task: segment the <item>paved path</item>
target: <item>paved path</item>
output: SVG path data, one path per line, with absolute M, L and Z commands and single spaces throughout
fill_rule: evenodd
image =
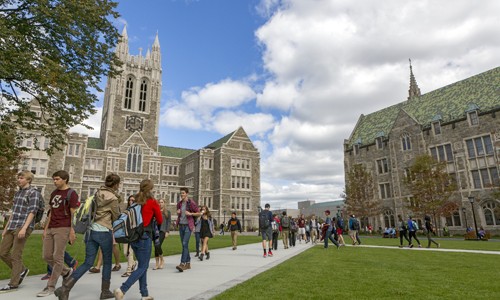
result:
M 296 247 L 284 250 L 280 239 L 279 249 L 275 251 L 273 257 L 263 258 L 261 243 L 240 246 L 234 251 L 230 248 L 223 248 L 210 251 L 211 256 L 209 260 L 200 261 L 192 256 L 191 264 L 193 269 L 180 273 L 174 268 L 180 261 L 180 255 L 176 255 L 165 257 L 165 265 L 163 270 L 152 270 L 154 259 L 150 260 L 150 268 L 148 272 L 148 287 L 150 295 L 158 299 L 174 300 L 179 299 L 208 299 L 254 276 L 271 268 L 311 247 L 310 244 L 301 244 L 297 243 Z M 77 300 L 98 299 L 100 294 L 101 274 L 93 274 L 87 273 L 80 279 L 72 290 L 70 296 L 70 300 Z M 39 280 L 43 275 L 27 276 L 18 291 L 0 294 L 0 299 L 38 299 L 35 295 L 45 287 L 46 281 Z M 111 291 L 119 286 L 125 280 L 120 276 L 126 268 L 126 264 L 122 263 L 122 269 L 118 272 L 112 272 L 111 285 Z M 125 299 L 141 299 L 137 282 L 125 295 Z M 0 286 L 5 286 L 9 280 L 0 280 Z M 54 300 L 55 296 L 50 296 L 45 298 Z M 62 282 L 60 278 L 58 285 Z

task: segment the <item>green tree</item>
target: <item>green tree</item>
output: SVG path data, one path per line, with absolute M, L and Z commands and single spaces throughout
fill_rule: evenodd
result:
M 341 196 L 345 199 L 345 203 L 348 213 L 357 215 L 362 220 L 366 218 L 379 215 L 381 210 L 381 204 L 374 196 L 374 188 L 372 175 L 362 165 L 358 164 L 353 166 L 351 170 L 347 174 L 345 190 L 344 194 Z
M 437 221 L 439 216 L 448 216 L 459 207 L 458 203 L 450 199 L 451 195 L 457 188 L 453 179 L 446 171 L 446 162 L 437 162 L 428 154 L 416 157 L 415 161 L 410 168 L 410 175 L 405 182 L 413 196 L 410 208 L 413 213 L 422 216 L 426 214 L 432 216 L 435 225 L 439 226 Z
M 115 75 L 120 64 L 112 49 L 118 42 L 119 34 L 111 21 L 119 16 L 114 10 L 117 3 L 107 0 L 0 0 L 0 130 L 3 134 L 16 136 L 17 141 L 7 147 L 14 152 L 9 156 L 15 156 L 18 149 L 25 150 L 19 146 L 19 141 L 36 131 L 50 139 L 49 154 L 56 149 L 60 149 L 65 142 L 68 129 L 85 121 L 89 116 L 95 112 L 94 105 L 97 99 L 95 91 L 101 91 L 98 85 L 104 75 Z M 30 109 L 30 105 L 39 106 L 40 114 L 35 113 Z

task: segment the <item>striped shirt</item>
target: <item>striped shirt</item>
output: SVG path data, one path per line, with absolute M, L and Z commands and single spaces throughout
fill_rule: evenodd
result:
M 38 209 L 38 201 L 44 201 L 39 191 L 33 187 L 29 186 L 26 188 L 20 189 L 15 193 L 13 203 L 12 212 L 7 230 L 14 230 L 23 227 L 24 223 L 25 223 L 29 213 L 33 213 L 35 216 Z M 33 220 L 29 226 L 29 228 L 34 228 L 34 217 Z

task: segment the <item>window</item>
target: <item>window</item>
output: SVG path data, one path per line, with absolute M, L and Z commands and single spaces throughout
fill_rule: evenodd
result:
M 211 158 L 204 158 L 204 164 L 203 162 L 204 169 L 209 169 L 209 170 L 213 169 L 213 159 Z
M 435 122 L 432 124 L 434 131 L 434 135 L 438 135 L 441 134 L 441 126 L 440 122 Z
M 493 147 L 492 143 L 491 138 L 489 135 L 485 135 L 487 136 L 477 137 L 472 139 L 468 139 L 466 140 L 467 150 L 469 158 L 474 158 L 478 156 L 491 155 L 493 155 Z
M 72 143 L 68 143 L 67 148 L 67 156 L 78 157 L 80 156 L 80 150 L 81 146 L 80 144 Z
M 48 160 L 46 159 L 42 159 L 28 158 L 22 160 L 20 166 L 19 164 L 19 169 L 22 170 L 28 170 L 32 172 L 34 174 L 41 176 L 47 176 Z
M 392 210 L 388 209 L 384 211 L 384 219 L 385 227 L 388 228 L 390 227 L 393 228 L 395 227 L 395 222 L 394 213 Z
M 194 163 L 193 161 L 186 163 L 185 174 L 187 174 L 185 175 L 190 174 L 194 172 Z
M 250 159 L 244 158 L 238 158 L 232 157 L 231 160 L 231 165 L 232 169 L 243 169 L 248 170 L 250 169 L 251 161 Z
M 180 193 L 178 192 L 171 192 L 170 195 L 170 204 L 174 204 L 178 202 L 180 199 Z
M 477 111 L 473 111 L 468 113 L 469 124 L 472 126 L 478 125 L 479 124 L 479 120 Z
M 177 165 L 164 165 L 164 167 L 163 174 L 165 175 L 178 176 L 178 171 L 179 169 Z
M 442 145 L 430 148 L 431 155 L 433 159 L 439 162 L 448 161 L 453 161 L 453 152 L 451 146 L 451 144 L 444 144 L 446 145 Z
M 231 196 L 230 202 L 230 206 L 232 210 L 250 210 L 251 205 L 250 204 L 250 197 L 243 197 L 235 196 Z
M 357 155 L 359 154 L 359 144 L 355 144 L 353 147 L 354 151 L 354 154 Z
M 377 149 L 383 149 L 383 137 L 377 137 L 376 140 Z
M 490 201 L 485 203 L 482 207 L 485 219 L 486 225 L 500 225 L 500 215 L 498 207 L 498 204 L 492 201 Z
M 212 197 L 204 197 L 203 196 L 201 205 L 205 205 L 206 206 L 210 209 L 212 208 Z
M 411 140 L 409 135 L 405 133 L 402 137 L 401 139 L 402 143 L 402 150 L 404 151 L 411 150 Z
M 141 148 L 137 145 L 135 145 L 130 147 L 128 152 L 127 159 L 127 172 L 141 173 L 142 169 L 142 152 Z
M 477 170 L 472 170 L 471 173 L 473 181 L 474 188 L 477 189 L 486 188 L 494 186 L 498 186 L 500 184 L 499 180 L 499 176 L 497 167 L 491 167 L 489 168 L 485 168 Z
M 147 80 L 145 79 L 143 79 L 141 83 L 140 89 L 139 102 L 139 111 L 143 111 L 142 112 L 146 111 L 147 90 L 147 85 L 148 87 Z
M 102 170 L 103 168 L 103 159 L 101 158 L 94 158 L 88 157 L 90 158 L 86 158 L 85 161 L 84 168 L 88 170 Z
M 392 197 L 391 194 L 390 188 L 390 184 L 388 183 L 382 183 L 384 184 L 379 184 L 380 196 L 381 199 L 386 199 Z
M 124 109 L 131 109 L 132 107 L 133 89 L 133 85 L 134 85 L 132 76 L 129 76 L 127 80 L 126 85 L 124 101 Z
M 188 178 L 190 179 L 186 179 L 185 182 L 185 186 L 192 187 L 194 187 L 194 179 L 192 178 Z
M 234 189 L 250 190 L 251 189 L 250 184 L 251 179 L 250 177 L 240 176 L 232 176 L 231 179 L 231 188 Z
M 386 158 L 378 160 L 377 159 L 377 164 L 378 174 L 383 174 L 388 172 L 388 162 Z

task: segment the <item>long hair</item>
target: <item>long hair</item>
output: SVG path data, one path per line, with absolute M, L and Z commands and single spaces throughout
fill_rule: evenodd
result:
M 154 185 L 152 181 L 148 179 L 146 179 L 141 181 L 139 193 L 137 195 L 136 199 L 136 203 L 141 205 L 145 204 L 148 199 L 153 198 L 153 197 L 151 192 L 154 187 Z
M 110 188 L 120 183 L 120 177 L 116 174 L 112 173 L 108 175 L 107 175 L 105 179 L 105 186 Z
M 205 211 L 205 215 L 207 215 L 207 218 L 211 219 L 209 218 L 211 218 L 211 214 L 209 208 L 206 206 L 202 206 L 202 209 L 200 211 L 204 209 Z

